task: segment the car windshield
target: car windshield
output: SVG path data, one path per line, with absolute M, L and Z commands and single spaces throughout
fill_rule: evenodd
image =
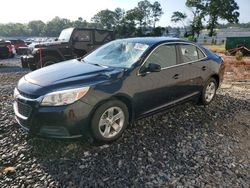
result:
M 85 57 L 83 60 L 87 63 L 96 64 L 103 66 L 114 67 L 130 68 L 142 55 L 148 48 L 149 46 L 146 44 L 129 42 L 125 40 L 117 40 L 111 42 L 104 45 Z
M 74 28 L 70 28 L 62 30 L 58 39 L 59 41 L 63 41 L 68 42 L 69 41 Z

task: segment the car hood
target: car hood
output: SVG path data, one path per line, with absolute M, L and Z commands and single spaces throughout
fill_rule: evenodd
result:
M 123 76 L 124 69 L 120 68 L 116 68 L 104 67 L 86 63 L 76 60 L 71 60 L 49 66 L 35 71 L 25 75 L 23 79 L 27 82 L 32 84 L 34 88 L 30 90 L 36 95 L 40 95 L 44 93 L 44 91 L 48 92 L 48 91 L 61 89 L 65 88 L 89 86 L 104 82 L 110 81 L 115 78 Z M 20 82 L 18 89 L 22 90 L 22 82 Z M 28 91 L 22 91 L 26 93 L 31 93 Z
M 35 44 L 34 48 L 35 47 L 36 48 L 45 47 L 54 46 L 61 45 L 66 43 L 68 42 L 58 41 L 55 41 L 51 42 L 46 42 Z

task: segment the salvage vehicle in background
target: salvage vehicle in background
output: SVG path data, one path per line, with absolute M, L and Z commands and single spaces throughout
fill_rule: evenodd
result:
M 17 54 L 21 56 L 21 60 L 22 60 L 23 57 L 22 56 L 26 56 L 31 54 L 36 44 L 37 44 L 39 43 L 31 42 L 26 42 L 27 46 L 28 47 L 19 47 L 18 53 Z M 23 69 L 24 68 L 25 68 L 29 67 L 27 66 L 27 62 L 25 62 L 21 61 L 22 64 Z
M 14 45 L 12 45 L 10 41 L 2 40 L 0 40 L 0 58 L 12 58 L 14 57 L 16 53 Z
M 10 39 L 11 44 L 13 45 L 15 49 L 17 54 L 18 54 L 19 48 L 22 48 L 20 47 L 25 48 L 27 47 L 27 45 L 23 40 L 19 39 Z
M 113 31 L 103 30 L 98 29 L 80 28 L 67 28 L 62 31 L 59 37 L 56 41 L 50 42 L 40 43 L 35 45 L 31 53 L 27 55 L 21 57 L 22 66 L 25 68 L 29 67 L 32 71 L 33 70 L 50 65 L 63 61 L 84 56 L 84 55 L 102 45 L 114 39 L 114 35 Z
M 58 137 L 62 138 L 77 137 L 89 132 L 94 139 L 104 142 L 112 141 L 119 138 L 129 123 L 131 123 L 136 119 L 155 113 L 184 102 L 192 100 L 204 105 L 208 105 L 215 97 L 217 88 L 222 80 L 224 71 L 224 66 L 223 59 L 207 49 L 193 43 L 175 38 L 157 37 L 150 38 L 136 38 L 116 40 L 104 45 L 81 59 L 70 60 L 43 68 L 30 73 L 20 79 L 14 91 L 14 110 L 17 121 L 24 129 L 29 131 L 34 134 L 51 137 Z

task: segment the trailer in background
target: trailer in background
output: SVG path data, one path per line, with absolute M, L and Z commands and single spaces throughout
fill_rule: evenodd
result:
M 240 51 L 244 54 L 242 55 L 250 55 L 250 36 L 248 37 L 227 37 L 226 39 L 226 43 L 225 48 L 227 51 L 228 52 L 233 55 L 237 52 Z

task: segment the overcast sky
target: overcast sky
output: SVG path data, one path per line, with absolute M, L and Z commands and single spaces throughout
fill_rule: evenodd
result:
M 8 1 L 4 0 L 0 2 L 0 23 L 17 22 L 23 23 L 27 23 L 32 20 L 41 20 L 45 22 L 50 20 L 56 16 L 63 18 L 67 18 L 71 20 L 76 20 L 79 16 L 86 20 L 90 22 L 91 17 L 100 10 L 107 9 L 113 10 L 118 7 L 128 10 L 134 8 L 140 0 L 70 0 L 14 0 Z M 159 22 L 158 25 L 165 26 L 174 24 L 170 20 L 171 16 L 174 11 L 179 11 L 187 13 L 188 15 L 190 14 L 189 10 L 185 6 L 186 0 L 158 0 L 162 6 L 164 13 Z M 250 0 L 236 0 L 240 8 L 240 22 L 250 22 L 250 15 L 249 11 L 250 5 Z M 150 0 L 150 2 L 154 2 L 156 0 Z

